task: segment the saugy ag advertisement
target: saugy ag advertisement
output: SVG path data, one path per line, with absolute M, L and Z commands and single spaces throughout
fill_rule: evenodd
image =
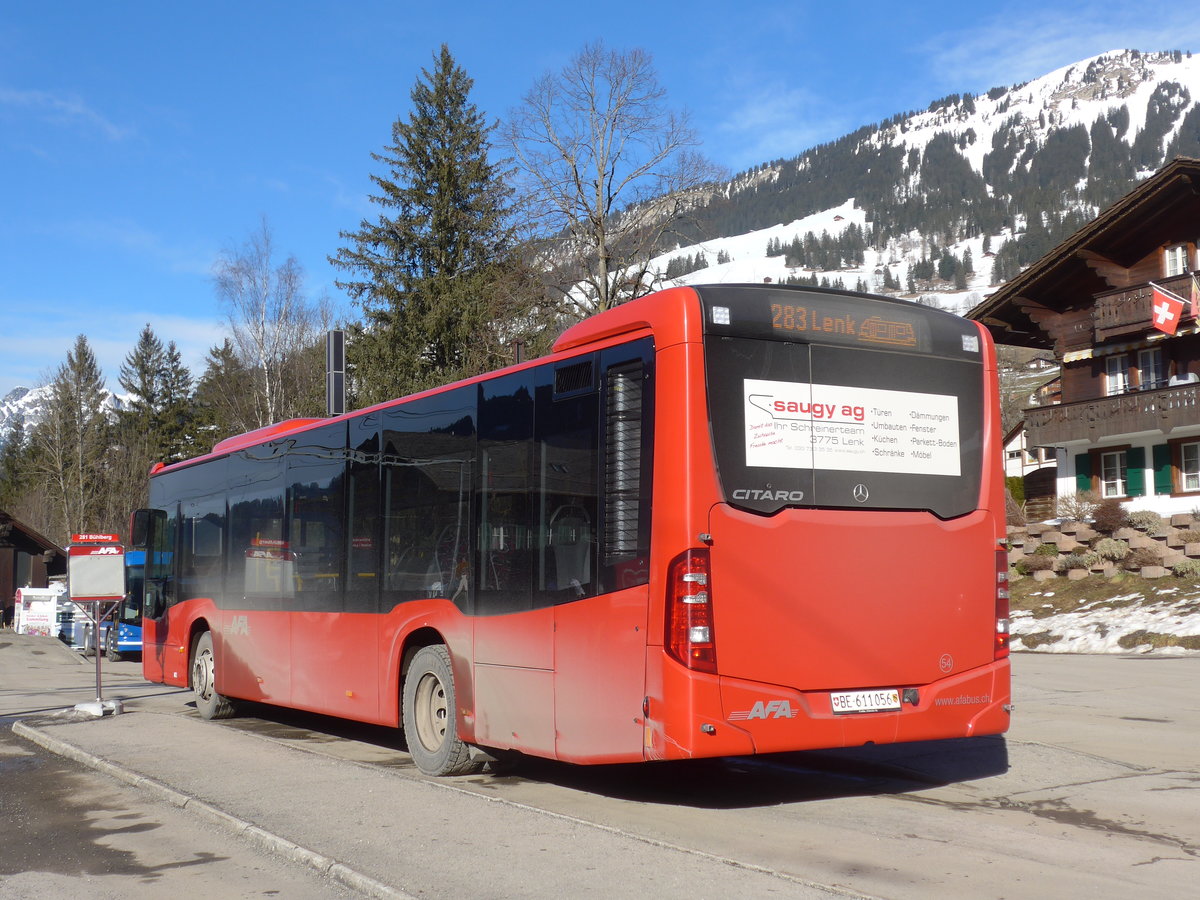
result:
M 960 473 L 960 441 L 958 399 L 948 395 L 754 379 L 744 379 L 746 466 L 762 467 L 905 473 L 957 477 Z

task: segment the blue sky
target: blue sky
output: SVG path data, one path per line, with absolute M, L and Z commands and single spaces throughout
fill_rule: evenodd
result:
M 391 122 L 409 112 L 409 91 L 443 41 L 475 82 L 471 99 L 492 118 L 503 118 L 542 73 L 559 67 L 590 41 L 650 51 L 671 104 L 689 110 L 705 154 L 731 171 L 786 156 L 953 92 L 976 93 L 1036 77 L 1063 65 L 1116 48 L 1200 50 L 1200 17 L 1162 14 L 1162 4 L 1004 0 L 975 11 L 963 2 L 715 2 L 495 3 L 267 1 L 7 3 L 0 21 L 0 394 L 45 381 L 64 359 L 77 334 L 86 334 L 113 389 L 120 365 L 147 321 L 164 341 L 175 340 L 197 377 L 207 348 L 222 339 L 222 315 L 210 273 L 219 252 L 244 243 L 265 217 L 273 232 L 279 261 L 293 254 L 305 269 L 308 294 L 326 293 L 345 316 L 354 314 L 325 258 L 340 246 L 338 234 L 377 212 L 366 199 L 377 165 L 369 158 L 389 141 Z

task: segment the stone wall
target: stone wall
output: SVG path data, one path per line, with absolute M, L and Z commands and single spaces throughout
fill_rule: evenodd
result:
M 1093 574 L 1109 576 L 1126 568 L 1122 561 L 1100 560 L 1087 568 L 1066 568 L 1063 561 L 1073 554 L 1084 554 L 1092 550 L 1098 541 L 1109 536 L 1097 533 L 1087 522 L 1064 522 L 1059 524 L 1041 523 L 1008 527 L 1009 565 L 1015 565 L 1024 558 L 1034 555 L 1040 546 L 1051 544 L 1058 549 L 1052 557 L 1054 568 L 1029 573 L 1036 580 L 1048 580 L 1061 577 L 1078 580 Z M 1117 529 L 1110 537 L 1128 544 L 1131 551 L 1146 548 L 1157 563 L 1135 569 L 1145 578 L 1156 578 L 1171 574 L 1172 567 L 1189 559 L 1200 559 L 1200 542 L 1187 543 L 1186 538 L 1197 537 L 1186 532 L 1200 532 L 1200 521 L 1193 514 L 1179 514 L 1164 519 L 1161 527 L 1144 530 L 1128 527 Z

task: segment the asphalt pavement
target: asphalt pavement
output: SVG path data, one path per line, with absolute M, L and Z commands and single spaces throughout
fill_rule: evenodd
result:
M 385 898 L 432 897 L 646 897 L 758 896 L 801 897 L 856 896 L 710 855 L 641 838 L 615 828 L 463 790 L 451 779 L 428 779 L 408 767 L 390 768 L 337 758 L 201 719 L 190 706 L 190 695 L 144 682 L 132 664 L 118 663 L 103 677 L 104 700 L 120 700 L 124 713 L 99 717 L 73 710 L 75 704 L 95 700 L 93 669 L 56 640 L 0 633 L 0 717 L 16 717 L 12 731 L 26 739 L 132 785 L 257 844 L 266 852 L 305 865 L 365 896 Z

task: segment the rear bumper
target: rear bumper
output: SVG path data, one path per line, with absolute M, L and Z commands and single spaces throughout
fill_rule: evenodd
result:
M 1004 659 L 924 685 L 879 685 L 909 690 L 909 698 L 898 711 L 834 714 L 829 691 L 797 691 L 777 686 L 714 676 L 699 676 L 672 665 L 664 673 L 662 702 L 651 702 L 646 724 L 646 758 L 668 759 L 778 752 L 954 738 L 1003 733 L 1009 726 L 1011 704 L 1009 659 Z

